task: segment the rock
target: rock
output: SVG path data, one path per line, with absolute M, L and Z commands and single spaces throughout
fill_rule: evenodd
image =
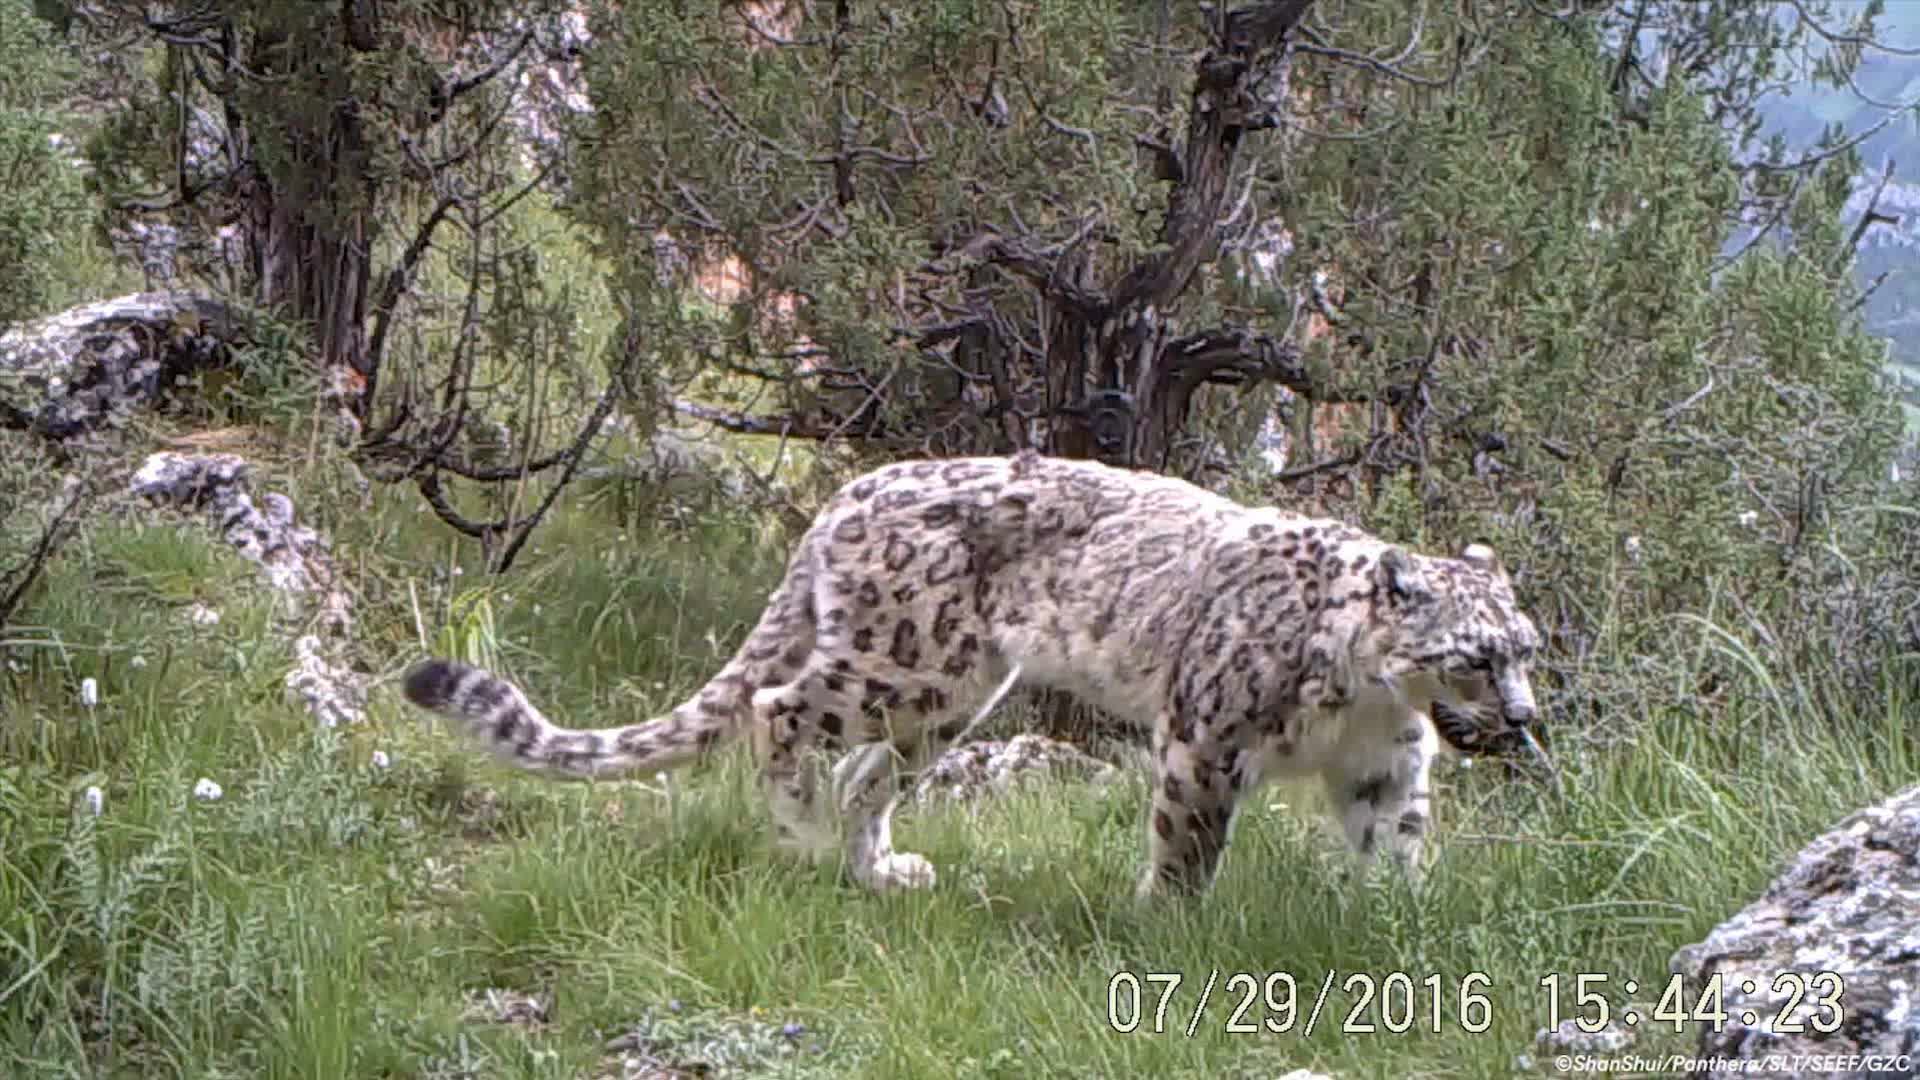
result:
M 924 804 L 939 800 L 966 801 L 987 793 L 999 793 L 1009 790 L 1023 774 L 1042 772 L 1073 776 L 1096 783 L 1107 783 L 1121 771 L 1065 742 L 1027 733 L 1006 741 L 984 740 L 952 748 L 921 773 L 913 788 L 913 801 Z
M 164 451 L 150 455 L 133 474 L 127 486 L 131 493 L 156 504 L 205 513 L 232 548 L 260 568 L 269 586 L 292 602 L 287 626 L 304 629 L 310 616 L 331 640 L 305 632 L 294 641 L 295 663 L 284 680 L 286 688 L 323 727 L 358 722 L 364 715 L 367 694 L 361 680 L 335 655 L 352 628 L 351 597 L 335 571 L 326 538 L 297 523 L 294 502 L 281 492 L 266 492 L 257 508 L 249 489 L 250 464 L 235 454 Z M 208 609 L 188 613 L 195 625 L 216 625 L 219 614 Z
M 490 987 L 466 992 L 464 996 L 462 1019 L 538 1029 L 547 1025 L 550 1021 L 554 1002 L 551 992 L 532 993 L 511 989 Z
M 1563 1020 L 1554 1028 L 1537 1030 L 1534 1047 L 1539 1053 L 1550 1055 L 1616 1056 L 1627 1050 L 1635 1041 L 1638 1030 L 1615 1018 L 1597 1032 L 1589 1032 L 1582 1029 L 1578 1017 Z M 1644 1005 L 1628 1006 L 1642 1016 L 1650 1010 Z
M 153 502 L 197 509 L 216 503 L 245 486 L 250 477 L 250 466 L 243 458 L 233 454 L 197 454 L 168 451 L 150 455 L 133 474 L 128 483 L 129 492 Z
M 178 381 L 195 372 L 227 365 L 234 345 L 246 340 L 248 321 L 241 311 L 213 297 L 184 293 L 152 292 L 131 294 L 76 307 L 19 326 L 0 335 L 0 422 L 60 441 L 113 424 L 133 409 L 150 405 Z
M 313 718 L 324 727 L 355 723 L 364 717 L 365 693 L 351 669 L 327 658 L 320 639 L 308 633 L 295 640 L 296 663 L 285 678 L 285 686 L 292 695 L 297 697 Z
M 1859 1065 L 1824 1076 L 1920 1077 L 1920 870 L 1920 784 L 1874 807 L 1853 815 L 1806 847 L 1759 899 L 1715 929 L 1705 940 L 1676 951 L 1670 968 L 1689 979 L 1689 994 L 1698 994 L 1711 974 L 1719 974 L 1729 1020 L 1719 1033 L 1702 1024 L 1698 1057 L 1767 1062 L 1748 1076 L 1795 1076 L 1790 1055 L 1875 1055 L 1898 1060 L 1871 1071 Z M 1829 971 L 1843 984 L 1838 1029 L 1822 1033 L 1812 1025 L 1827 1026 L 1832 1012 L 1818 999 L 1832 980 L 1819 978 Z M 1787 1004 L 1804 1031 L 1774 1033 L 1771 1021 Z M 1805 976 L 1805 991 L 1795 1003 L 1788 981 L 1797 982 Z

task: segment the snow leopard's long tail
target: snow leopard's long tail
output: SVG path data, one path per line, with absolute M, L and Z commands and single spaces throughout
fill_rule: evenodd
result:
M 634 725 L 598 730 L 577 730 L 560 726 L 543 715 L 513 683 L 482 669 L 458 661 L 430 658 L 410 669 L 403 684 L 403 695 L 415 705 L 456 722 L 467 737 L 482 744 L 498 758 L 521 769 L 572 779 L 586 779 L 632 773 L 659 772 L 682 767 L 730 740 L 741 729 L 732 708 L 708 709 L 706 697 L 698 695 L 664 716 Z
M 665 715 L 633 725 L 597 730 L 570 729 L 556 724 L 541 713 L 514 684 L 482 669 L 454 660 L 432 658 L 416 664 L 404 678 L 402 693 L 413 705 L 456 722 L 466 736 L 515 767 L 562 778 L 581 779 L 666 771 L 690 764 L 740 735 L 752 721 L 752 694 L 763 686 L 784 681 L 809 656 L 814 642 L 810 598 L 804 573 L 776 591 L 757 626 L 727 665 L 692 696 Z

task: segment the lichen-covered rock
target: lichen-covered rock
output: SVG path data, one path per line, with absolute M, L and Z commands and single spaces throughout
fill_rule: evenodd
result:
M 171 505 L 184 509 L 197 509 L 219 504 L 247 486 L 250 476 L 250 464 L 238 455 L 222 453 L 188 453 L 168 451 L 153 454 L 146 458 L 129 479 L 128 488 L 131 493 L 155 503 Z
M 150 455 L 133 474 L 127 487 L 134 494 L 156 504 L 205 513 L 227 542 L 244 558 L 259 567 L 270 586 L 292 602 L 292 624 L 304 626 L 310 616 L 334 641 L 307 632 L 295 640 L 296 663 L 285 678 L 286 687 L 324 727 L 357 722 L 364 716 L 366 693 L 361 681 L 337 656 L 339 643 L 352 629 L 351 597 L 335 571 L 326 538 L 296 522 L 293 501 L 280 492 L 267 492 L 257 507 L 248 489 L 251 471 L 247 461 L 235 454 L 164 451 Z
M 59 441 L 107 426 L 134 410 L 150 404 L 177 381 L 194 372 L 227 364 L 233 346 L 244 339 L 248 322 L 241 311 L 216 298 L 186 293 L 152 292 L 126 295 L 75 307 L 0 333 L 0 421 Z
M 1581 1028 L 1581 1017 L 1562 1020 L 1555 1028 L 1541 1028 L 1536 1032 L 1534 1049 L 1544 1055 L 1619 1056 L 1633 1046 L 1639 1030 L 1622 1019 L 1628 1010 L 1643 1016 L 1650 1012 L 1652 1006 L 1637 1002 L 1614 1014 L 1607 1024 L 1598 1031 L 1590 1032 Z M 1526 1069 L 1531 1070 L 1531 1055 L 1525 1055 Z
M 320 725 L 327 727 L 356 723 L 363 719 L 367 696 L 360 679 L 348 668 L 329 658 L 320 638 L 309 634 L 295 640 L 295 664 L 285 678 L 285 685 Z
M 1872 808 L 1853 815 L 1808 845 L 1759 899 L 1715 929 L 1705 940 L 1675 952 L 1670 969 L 1689 978 L 1693 994 L 1718 972 L 1730 1021 L 1718 1032 L 1703 1024 L 1699 1046 L 1700 1058 L 1780 1062 L 1783 1067 L 1742 1073 L 1757 1076 L 1792 1076 L 1791 1054 L 1879 1055 L 1890 1062 L 1906 1057 L 1902 1068 L 1828 1072 L 1828 1076 L 1920 1077 L 1920 808 L 1920 786 L 1915 786 Z M 1832 1015 L 1816 996 L 1824 987 L 1813 982 L 1788 1014 L 1803 1030 L 1775 1033 L 1771 1022 L 1792 996 L 1789 986 L 1773 989 L 1781 973 L 1796 973 L 1809 979 L 1830 971 L 1842 981 L 1838 1029 L 1823 1033 L 1814 1027 Z
M 985 740 L 952 748 L 923 771 L 914 786 L 913 801 L 923 804 L 942 800 L 963 801 L 985 794 L 1005 792 L 1025 774 L 1048 773 L 1073 777 L 1104 784 L 1118 774 L 1118 769 L 1089 755 L 1067 743 L 1026 732 L 1007 741 Z

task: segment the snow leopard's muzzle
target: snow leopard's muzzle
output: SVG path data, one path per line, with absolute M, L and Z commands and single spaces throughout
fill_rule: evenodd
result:
M 1490 674 L 1500 702 L 1499 716 L 1508 730 L 1524 729 L 1535 722 L 1538 716 L 1538 710 L 1531 682 L 1526 670 L 1522 665 L 1511 664 L 1502 666 Z

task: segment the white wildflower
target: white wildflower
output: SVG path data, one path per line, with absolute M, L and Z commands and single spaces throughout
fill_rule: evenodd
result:
M 1752 529 L 1757 527 L 1759 519 L 1757 511 L 1749 509 L 1740 513 L 1738 517 L 1738 522 L 1741 527 L 1748 529 Z
M 130 658 L 129 663 L 130 667 L 137 669 L 144 669 L 148 663 L 145 657 L 141 655 L 135 655 Z
M 97 817 L 101 815 L 104 809 L 104 792 L 98 785 L 89 785 L 83 791 L 83 801 L 91 815 Z
M 91 677 L 81 679 L 79 690 L 80 701 L 87 709 L 92 709 L 98 704 L 99 696 L 97 681 Z
M 391 764 L 390 757 L 385 751 L 379 750 L 373 750 L 371 757 L 371 763 L 374 768 L 383 770 L 389 768 Z
M 209 778 L 202 777 L 195 785 L 192 794 L 197 799 L 210 802 L 219 800 L 224 794 L 221 785 Z
M 1634 535 L 1626 538 L 1623 546 L 1626 555 L 1631 561 L 1639 562 L 1643 552 L 1643 546 L 1640 537 Z
M 216 625 L 221 621 L 219 612 L 201 603 L 195 603 L 188 609 L 187 616 L 189 621 L 196 625 L 203 626 L 211 626 Z

